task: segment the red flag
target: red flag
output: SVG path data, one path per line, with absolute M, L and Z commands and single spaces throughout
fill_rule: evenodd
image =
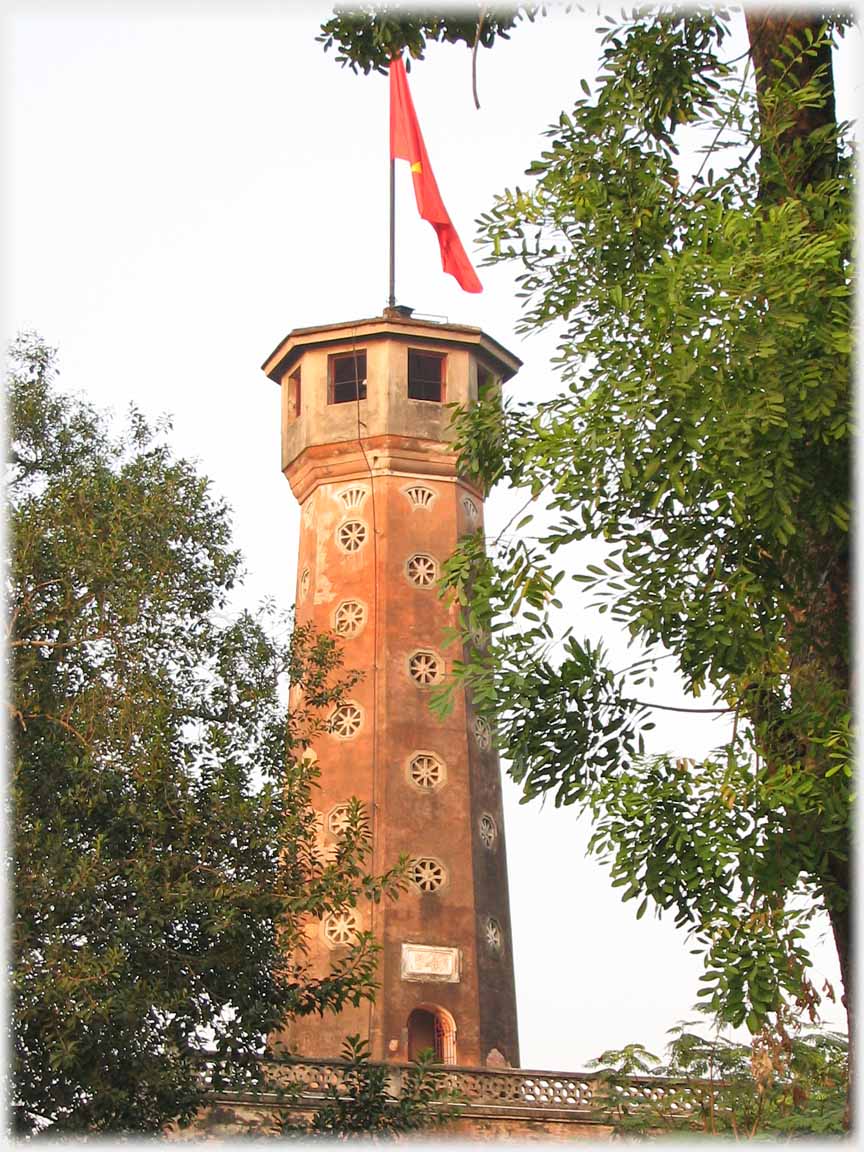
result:
M 392 60 L 389 67 L 390 81 L 390 154 L 392 159 L 404 159 L 410 163 L 417 205 L 421 218 L 431 223 L 438 237 L 444 271 L 453 276 L 466 292 L 481 292 L 482 286 L 466 254 L 441 198 L 429 161 L 409 90 L 403 60 L 399 57 Z

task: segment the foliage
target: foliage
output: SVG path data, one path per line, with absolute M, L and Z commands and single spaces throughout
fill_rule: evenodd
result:
M 826 906 L 847 972 L 849 789 L 848 585 L 851 172 L 842 128 L 830 121 L 790 144 L 790 125 L 834 98 L 824 60 L 832 29 L 817 25 L 783 41 L 774 75 L 760 75 L 759 100 L 748 83 L 748 67 L 719 59 L 729 20 L 723 12 L 654 10 L 608 21 L 599 81 L 549 130 L 550 146 L 531 167 L 532 187 L 505 192 L 479 223 L 492 260 L 517 262 L 526 332 L 554 322 L 560 326 L 559 365 L 567 390 L 550 402 L 479 406 L 459 419 L 462 465 L 489 485 L 502 479 L 544 498 L 548 522 L 537 541 L 525 536 L 529 515 L 486 561 L 480 540 L 466 540 L 446 570 L 446 584 L 463 607 L 468 652 L 457 673 L 480 709 L 498 717 L 498 740 L 528 798 L 552 790 L 556 803 L 586 806 L 598 822 L 592 847 L 610 861 L 624 896 L 675 909 L 679 922 L 692 925 L 706 956 L 709 1005 L 724 1020 L 756 1029 L 790 997 L 812 1007 L 817 997 L 805 982 L 800 913 L 788 912 L 790 894 L 805 890 L 807 914 Z M 665 647 L 694 697 L 708 689 L 734 722 L 733 739 L 703 764 L 643 756 L 653 660 Z M 574 577 L 649 653 L 625 672 L 612 674 L 602 650 L 563 634 L 563 658 L 552 661 L 554 611 L 564 574 L 554 555 L 588 538 L 606 542 L 606 559 Z M 697 130 L 710 142 L 698 170 L 689 173 L 680 138 Z
M 638 1108 L 629 1107 L 625 1097 L 619 1097 L 615 1107 L 616 1125 L 621 1132 L 661 1133 L 680 1129 L 716 1134 L 731 1133 L 737 1138 L 773 1135 L 838 1135 L 842 1133 L 848 1070 L 848 1041 L 844 1034 L 812 1029 L 796 1035 L 761 1033 L 747 1046 L 717 1035 L 709 1039 L 690 1031 L 685 1023 L 672 1030 L 674 1038 L 667 1048 L 667 1059 L 662 1061 L 639 1045 L 630 1045 L 619 1051 L 607 1051 L 590 1064 L 607 1084 L 625 1086 L 633 1074 L 687 1082 L 688 1094 L 698 1093 L 699 1107 L 689 1114 L 683 1112 L 673 1093 L 658 1093 L 648 1106 L 641 1100 Z
M 483 10 L 479 16 L 464 9 L 425 9 L 421 6 L 399 4 L 391 5 L 368 4 L 337 6 L 331 19 L 322 24 L 321 33 L 317 38 L 327 51 L 335 47 L 337 63 L 354 71 L 386 73 L 391 57 L 407 49 L 410 59 L 422 60 L 428 42 L 463 43 L 470 46 L 491 47 L 498 38 L 507 39 L 510 31 L 523 16 L 532 21 L 538 9 L 533 5 L 517 7 L 501 5 L 492 10 Z
M 376 961 L 372 940 L 362 935 L 328 977 L 314 977 L 305 962 L 303 921 L 394 890 L 400 875 L 367 876 L 369 832 L 358 805 L 333 861 L 319 854 L 312 801 L 317 769 L 302 753 L 356 677 L 342 672 L 334 641 L 301 627 L 289 635 L 272 610 L 229 618 L 229 595 L 238 580 L 240 559 L 230 546 L 227 510 L 188 461 L 174 459 L 160 435 L 135 411 L 120 434 L 91 406 L 56 389 L 53 353 L 35 336 L 24 336 L 12 347 L 8 410 L 12 445 L 8 473 L 12 551 L 7 586 L 12 765 L 10 793 L 15 904 L 12 934 L 15 1123 L 20 1131 L 156 1131 L 169 1120 L 190 1118 L 201 1098 L 196 1055 L 212 1053 L 234 1079 L 250 1080 L 266 1034 L 293 1016 L 332 1010 L 370 995 Z M 288 718 L 283 702 L 286 679 L 303 691 L 302 703 Z
M 706 1005 L 719 1019 L 759 1030 L 782 1019 L 790 1002 L 813 1013 L 819 996 L 806 979 L 801 927 L 820 907 L 829 912 L 850 1007 L 849 521 L 852 165 L 845 125 L 836 123 L 831 65 L 832 41 L 849 17 L 752 9 L 745 13 L 749 52 L 725 60 L 733 17 L 725 9 L 660 6 L 605 16 L 599 76 L 547 132 L 548 147 L 529 169 L 529 185 L 505 191 L 478 223 L 489 261 L 515 265 L 525 332 L 555 327 L 563 392 L 552 401 L 501 406 L 491 397 L 457 420 L 460 465 L 488 488 L 502 480 L 545 506 L 539 539 L 527 536 L 530 514 L 504 533 L 487 560 L 480 536 L 465 539 L 445 570 L 445 586 L 462 607 L 464 656 L 455 677 L 497 729 L 498 744 L 527 800 L 545 793 L 589 810 L 597 822 L 592 848 L 609 861 L 626 898 L 674 911 L 706 956 Z M 732 739 L 703 763 L 644 755 L 654 660 L 669 653 L 694 699 L 710 691 L 714 704 L 692 710 L 729 715 Z M 606 557 L 573 577 L 646 653 L 628 669 L 613 673 L 603 649 L 555 628 L 560 591 L 575 546 L 602 541 Z M 425 36 L 440 38 L 433 19 L 377 9 L 326 25 L 344 55 L 368 71 L 397 46 L 418 55 Z M 437 695 L 445 710 L 452 684 Z M 468 27 L 454 38 L 474 42 Z
M 431 1129 L 446 1124 L 462 1097 L 443 1083 L 444 1072 L 435 1063 L 433 1050 L 421 1052 L 411 1068 L 406 1071 L 380 1063 L 371 1064 L 368 1044 L 358 1036 L 347 1037 L 341 1058 L 351 1064 L 343 1085 L 329 1088 L 329 1101 L 318 1110 L 307 1124 L 299 1125 L 289 1122 L 283 1130 L 284 1134 L 308 1137 L 393 1139 L 404 1133 Z M 390 1090 L 394 1074 L 400 1074 L 397 1095 Z

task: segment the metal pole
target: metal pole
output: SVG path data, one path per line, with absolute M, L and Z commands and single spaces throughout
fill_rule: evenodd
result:
M 389 230 L 390 247 L 389 260 L 389 293 L 388 304 L 392 309 L 395 305 L 395 160 L 391 155 L 390 164 L 390 207 Z

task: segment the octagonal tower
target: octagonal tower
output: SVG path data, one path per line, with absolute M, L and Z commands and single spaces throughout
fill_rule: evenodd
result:
M 472 405 L 486 388 L 495 389 L 522 366 L 517 358 L 477 328 L 411 319 L 409 309 L 396 308 L 381 317 L 291 331 L 262 366 L 282 393 L 282 468 L 302 509 L 297 582 L 297 619 L 342 635 L 346 666 L 366 674 L 315 746 L 321 769 L 320 803 L 325 842 L 335 842 L 348 798 L 357 796 L 370 815 L 374 871 L 391 867 L 403 852 L 415 860 L 410 887 L 394 902 L 361 906 L 354 917 L 332 918 L 310 927 L 312 960 L 318 974 L 327 973 L 352 931 L 368 928 L 382 945 L 377 1001 L 320 1018 L 297 1021 L 280 1040 L 297 1056 L 335 1058 L 351 1032 L 368 1038 L 373 1059 L 403 1061 L 430 1046 L 446 1064 L 518 1066 L 519 1058 L 499 762 L 487 727 L 461 692 L 450 715 L 441 722 L 428 709 L 429 688 L 444 677 L 459 650 L 443 647 L 444 632 L 456 619 L 436 593 L 441 567 L 462 535 L 483 526 L 483 492 L 457 472 L 447 404 Z

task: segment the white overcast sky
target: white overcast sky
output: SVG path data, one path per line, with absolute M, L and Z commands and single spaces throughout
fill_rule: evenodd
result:
M 9 6 L 3 36 L 5 200 L 4 217 L 5 333 L 32 327 L 60 351 L 61 385 L 121 414 L 131 402 L 151 416 L 172 413 L 176 451 L 195 458 L 233 508 L 236 537 L 248 567 L 244 603 L 271 596 L 287 607 L 294 590 L 299 511 L 279 467 L 279 392 L 258 367 L 290 328 L 379 315 L 387 297 L 388 81 L 344 71 L 313 41 L 327 5 L 280 3 L 34 3 Z M 519 804 L 516 787 L 504 780 L 522 1066 L 576 1071 L 604 1049 L 638 1041 L 660 1054 L 668 1027 L 693 1015 L 701 963 L 669 920 L 635 919 L 636 901 L 623 906 L 599 866 L 584 857 L 587 831 L 570 812 Z M 493 51 L 479 53 L 479 112 L 473 105 L 469 50 L 435 45 L 409 75 L 415 104 L 444 200 L 470 254 L 475 220 L 502 188 L 526 181 L 524 170 L 543 147 L 541 132 L 577 97 L 579 78 L 594 79 L 598 50 L 597 15 L 589 12 L 523 25 Z M 555 392 L 551 336 L 518 339 L 512 271 L 480 268 L 484 294 L 470 297 L 441 272 L 434 233 L 416 215 L 406 164 L 399 164 L 397 298 L 418 311 L 481 327 L 525 360 L 512 393 L 537 398 Z M 724 732 L 709 718 L 660 713 L 652 749 L 696 758 L 719 743 Z M 862 37 L 850 31 L 838 62 L 841 116 L 851 116 L 861 94 L 853 75 Z M 601 637 L 623 659 L 623 642 L 573 594 L 565 607 L 576 632 Z M 487 530 L 493 534 L 505 525 L 522 498 L 497 489 L 487 502 Z M 839 983 L 830 943 L 818 948 L 818 974 Z M 652 698 L 675 704 L 675 684 L 663 683 Z

